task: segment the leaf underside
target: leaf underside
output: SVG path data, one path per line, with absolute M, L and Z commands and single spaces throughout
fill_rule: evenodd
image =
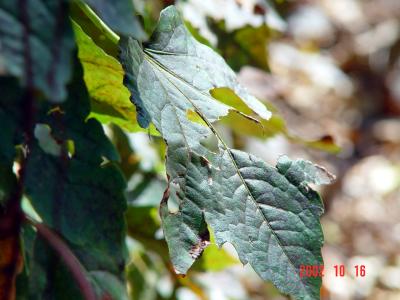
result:
M 282 156 L 275 169 L 258 158 L 243 152 L 230 149 L 224 142 L 213 124 L 231 111 L 244 115 L 243 111 L 239 112 L 231 105 L 217 101 L 210 92 L 213 88 L 227 88 L 240 98 L 246 108 L 246 115 L 250 123 L 254 121 L 253 116 L 266 120 L 271 116 L 263 105 L 238 85 L 234 73 L 214 51 L 198 42 L 188 33 L 175 8 L 171 6 L 162 11 L 159 23 L 149 42 L 142 46 L 132 39 L 122 39 L 120 43 L 121 54 L 120 58 L 125 71 L 125 83 L 132 94 L 132 100 L 136 106 L 140 125 L 146 127 L 152 121 L 167 144 L 167 170 L 169 186 L 164 195 L 160 209 L 164 232 L 172 261 L 178 273 L 185 273 L 209 242 L 207 224 L 215 231 L 216 242 L 220 245 L 226 242 L 233 243 L 243 264 L 249 263 L 263 279 L 270 280 L 284 293 L 293 295 L 298 299 L 319 299 L 320 278 L 299 278 L 300 265 L 323 265 L 320 249 L 324 241 L 319 220 L 324 208 L 319 196 L 306 183 L 325 184 L 332 182 L 332 176 L 323 169 L 306 161 L 294 161 Z M 218 140 L 218 152 L 214 153 L 200 142 L 212 134 Z M 171 197 L 177 197 L 180 211 L 174 213 L 169 212 L 167 200 Z M 201 124 L 188 119 L 189 112 L 194 112 L 202 120 Z

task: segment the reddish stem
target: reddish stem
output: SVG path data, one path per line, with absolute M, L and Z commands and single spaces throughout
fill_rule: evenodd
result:
M 52 231 L 49 227 L 42 223 L 38 223 L 30 219 L 26 218 L 26 221 L 36 228 L 37 232 L 48 244 L 62 259 L 64 263 L 71 273 L 77 284 L 85 300 L 96 300 L 97 298 L 91 284 L 85 275 L 86 271 L 79 261 L 67 245 L 56 233 Z

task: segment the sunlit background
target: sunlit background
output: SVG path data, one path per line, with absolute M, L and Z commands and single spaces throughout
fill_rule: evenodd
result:
M 225 135 L 234 147 L 241 148 L 262 158 L 274 165 L 279 155 L 286 154 L 293 158 L 306 158 L 324 166 L 338 177 L 335 183 L 320 190 L 324 200 L 326 212 L 321 219 L 326 242 L 323 251 L 325 271 L 321 293 L 322 299 L 341 300 L 353 299 L 400 300 L 400 14 L 400 0 L 310 0 L 306 1 L 220 0 L 193 0 L 176 2 L 193 34 L 202 42 L 217 49 L 239 75 L 240 81 L 261 100 L 273 106 L 286 121 L 287 133 L 279 118 L 272 121 L 275 128 L 265 138 L 249 137 L 226 127 Z M 228 299 L 286 299 L 271 284 L 263 282 L 248 265 L 244 267 L 238 262 L 234 249 L 228 244 L 219 252 L 214 244 L 210 246 L 186 277 L 175 275 L 169 261 L 159 222 L 157 206 L 166 187 L 163 162 L 164 147 L 161 141 L 144 133 L 125 135 L 115 127 L 109 130 L 122 155 L 124 173 L 134 175 L 129 179 L 128 190 L 129 206 L 127 221 L 131 238 L 127 241 L 130 253 L 130 261 L 127 269 L 132 299 L 180 299 L 184 300 L 199 299 L 221 300 Z M 144 25 L 149 32 L 153 28 L 160 8 L 175 1 L 145 1 L 135 0 L 136 6 L 143 16 Z M 335 266 L 346 269 L 343 277 L 335 273 Z M 360 266 L 365 266 L 365 277 L 360 274 Z

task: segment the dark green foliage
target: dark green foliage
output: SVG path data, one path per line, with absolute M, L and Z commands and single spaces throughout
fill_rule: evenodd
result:
M 35 140 L 27 166 L 26 185 L 26 192 L 37 211 L 44 221 L 59 232 L 73 244 L 85 251 L 84 255 L 90 256 L 93 267 L 118 272 L 123 265 L 123 249 L 124 229 L 123 214 L 125 207 L 125 200 L 123 194 L 125 184 L 121 173 L 111 161 L 117 160 L 118 156 L 112 145 L 105 136 L 100 124 L 93 119 L 86 120 L 89 110 L 88 96 L 79 71 L 77 77 L 69 88 L 69 96 L 65 103 L 55 109 L 43 102 L 43 115 L 37 119 L 38 123 L 48 125 L 51 129 L 51 135 L 60 146 L 58 155 L 47 153 L 40 145 L 40 141 Z M 73 141 L 74 151 L 69 150 L 67 141 Z M 113 220 L 106 223 L 102 220 Z
M 0 42 L 2 46 L 0 50 L 0 67 L 4 67 L 8 74 L 19 77 L 23 86 L 35 87 L 43 92 L 51 102 L 62 102 L 67 96 L 65 86 L 71 76 L 71 70 L 72 52 L 75 46 L 68 16 L 68 1 L 23 0 L 19 1 L 7 0 L 0 3 Z
M 20 144 L 22 139 L 21 132 L 23 124 L 22 119 L 22 114 L 23 114 L 19 108 L 22 103 L 22 94 L 19 89 L 17 80 L 9 77 L 0 77 L 0 90 L 2 91 L 2 95 L 0 98 L 0 126 L 1 130 L 0 153 L 0 211 L 12 195 L 16 186 L 16 179 L 14 174 L 12 171 L 12 167 L 16 153 L 15 148 L 15 144 Z
M 4 166 L 8 166 L 13 163 L 15 156 L 15 145 L 20 144 L 21 142 L 21 133 L 23 125 L 23 112 L 20 108 L 23 104 L 23 95 L 19 87 L 16 79 L 9 77 L 0 77 L 0 89 L 2 94 L 0 98 L 0 127 L 2 131 L 0 147 L 0 164 Z

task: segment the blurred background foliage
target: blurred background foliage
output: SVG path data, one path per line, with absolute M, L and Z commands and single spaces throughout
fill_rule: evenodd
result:
M 334 185 L 320 190 L 324 197 L 326 210 L 322 223 L 326 241 L 323 250 L 326 268 L 321 297 L 334 300 L 359 299 L 400 299 L 400 44 L 400 0 L 303 0 L 299 1 L 233 0 L 189 0 L 185 1 L 133 0 L 145 29 L 150 34 L 156 23 L 160 10 L 169 4 L 176 4 L 182 13 L 189 29 L 196 38 L 219 52 L 239 75 L 240 82 L 277 114 L 261 128 L 243 121 L 239 115 L 231 115 L 219 124 L 227 141 L 236 148 L 242 149 L 261 157 L 273 165 L 280 154 L 309 159 L 327 167 L 339 178 Z M 165 146 L 153 128 L 142 132 L 132 121 L 135 117 L 135 110 L 129 101 L 129 94 L 122 84 L 122 69 L 115 59 L 117 53 L 116 46 L 109 43 L 89 23 L 75 25 L 80 57 L 85 71 L 85 80 L 91 96 L 93 117 L 106 124 L 107 133 L 116 146 L 121 157 L 120 166 L 128 182 L 126 194 L 129 203 L 126 218 L 128 233 L 129 262 L 126 269 L 131 299 L 153 300 L 158 299 L 216 299 L 285 299 L 271 284 L 262 282 L 252 269 L 239 263 L 234 249 L 228 244 L 220 252 L 213 243 L 206 249 L 201 258 L 185 277 L 176 275 L 172 268 L 160 226 L 158 206 L 166 185 L 164 161 Z M 357 278 L 354 274 L 354 265 L 366 265 L 366 278 Z M 222 102 L 233 98 L 223 90 L 214 90 L 213 95 Z M 333 265 L 345 265 L 347 271 L 345 277 L 335 277 Z M 87 38 L 79 25 L 90 31 L 93 40 Z M 90 71 L 95 59 L 96 71 Z

